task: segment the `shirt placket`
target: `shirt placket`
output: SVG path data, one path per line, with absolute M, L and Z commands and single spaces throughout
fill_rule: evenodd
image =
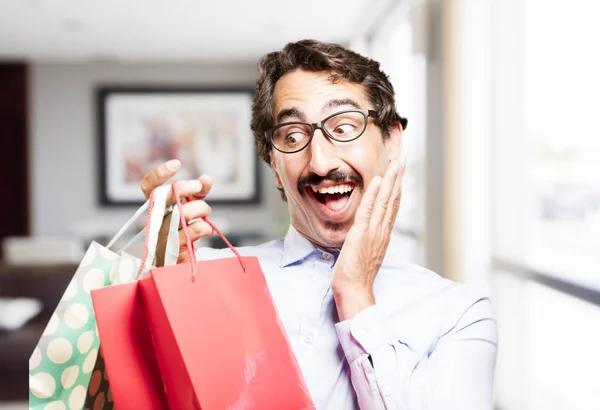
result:
M 322 317 L 323 302 L 329 290 L 330 271 L 333 264 L 334 258 L 331 253 L 320 251 L 315 251 L 311 257 L 313 267 L 311 281 L 311 287 L 305 309 L 303 311 L 301 316 L 300 337 L 299 343 L 301 353 L 307 366 L 303 371 L 308 384 L 315 382 L 319 379 L 318 374 L 314 374 L 315 368 L 315 351 L 322 322 Z

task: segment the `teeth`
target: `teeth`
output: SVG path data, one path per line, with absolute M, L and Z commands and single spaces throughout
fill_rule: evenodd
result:
M 341 185 L 326 187 L 317 187 L 313 186 L 311 187 L 314 193 L 327 194 L 341 193 L 341 194 L 349 192 L 353 190 L 352 186 L 347 184 L 343 184 Z

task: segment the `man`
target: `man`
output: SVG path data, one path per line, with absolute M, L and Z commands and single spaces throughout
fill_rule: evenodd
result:
M 468 287 L 445 280 L 425 269 L 404 263 L 394 247 L 388 247 L 401 196 L 404 165 L 402 134 L 407 122 L 396 113 L 393 88 L 378 63 L 337 45 L 308 40 L 286 45 L 282 51 L 268 54 L 260 62 L 251 126 L 260 155 L 271 166 L 276 184 L 289 206 L 291 225 L 285 239 L 258 246 L 238 249 L 242 255 L 256 256 L 259 260 L 317 409 L 377 409 L 480 410 L 491 409 L 497 335 L 489 300 Z M 182 206 L 192 240 L 212 234 L 212 228 L 202 219 L 211 213 L 204 199 L 211 188 L 211 178 L 202 175 L 198 180 L 177 182 L 182 195 L 193 198 Z M 150 172 L 141 183 L 145 194 L 174 176 L 182 164 L 173 159 Z M 198 259 L 230 257 L 228 250 L 199 249 Z M 179 261 L 190 260 L 182 236 Z

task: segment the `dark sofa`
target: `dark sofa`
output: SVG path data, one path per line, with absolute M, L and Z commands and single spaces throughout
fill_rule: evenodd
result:
M 43 309 L 41 313 L 23 327 L 14 331 L 0 331 L 0 401 L 23 400 L 28 400 L 28 361 L 44 329 L 75 272 L 78 265 L 20 266 L 9 266 L 0 264 L 0 297 L 31 297 L 40 300 L 43 304 Z

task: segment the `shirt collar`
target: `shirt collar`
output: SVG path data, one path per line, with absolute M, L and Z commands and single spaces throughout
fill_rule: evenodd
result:
M 280 267 L 282 268 L 307 258 L 310 254 L 318 250 L 323 251 L 303 236 L 290 224 L 288 231 L 284 239 L 283 250 Z M 388 249 L 381 265 L 392 265 L 401 259 L 395 252 L 396 249 L 400 244 L 392 237 L 388 246 Z M 339 254 L 339 250 L 328 250 L 328 252 L 333 254 L 336 261 Z
M 281 261 L 281 267 L 285 267 L 301 260 L 305 258 L 318 248 L 315 245 L 303 236 L 290 224 L 288 231 L 284 239 L 283 253 Z

